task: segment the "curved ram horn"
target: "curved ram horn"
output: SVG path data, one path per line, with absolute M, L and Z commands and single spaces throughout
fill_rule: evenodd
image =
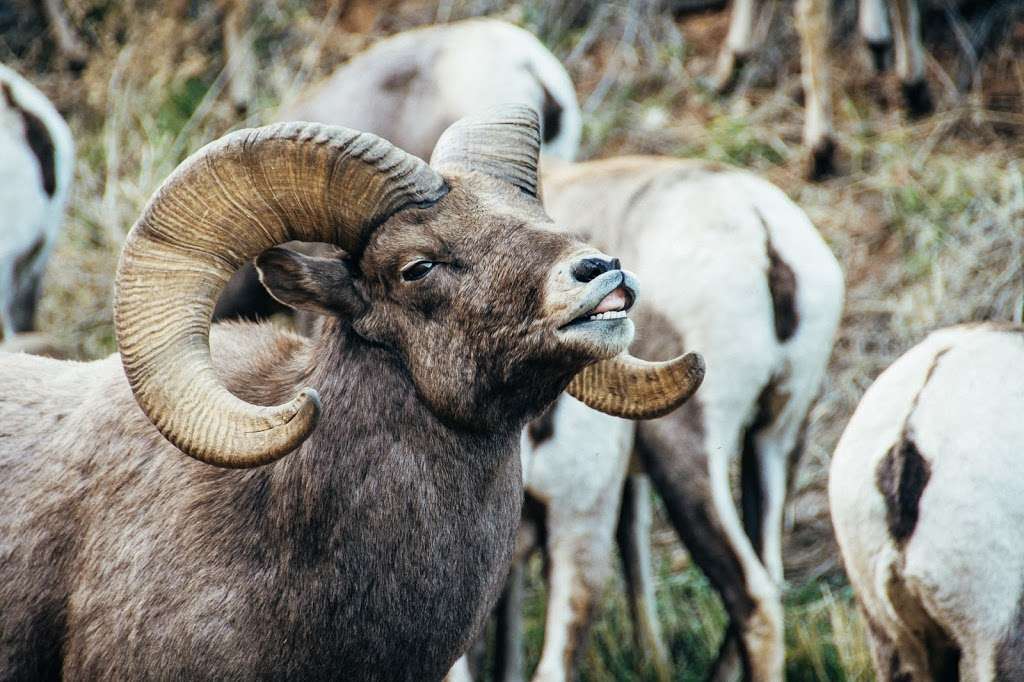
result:
M 541 140 L 538 114 L 532 107 L 521 105 L 504 105 L 461 119 L 446 130 L 437 143 L 431 158 L 431 166 L 443 173 L 450 170 L 459 172 L 472 171 L 479 172 L 511 184 L 530 196 L 540 200 L 538 169 Z
M 567 389 L 571 395 L 592 408 L 611 415 L 631 419 L 652 419 L 669 413 L 687 401 L 701 385 L 705 372 L 703 357 L 696 353 L 689 353 L 666 362 L 647 362 L 624 353 L 611 359 L 599 362 L 584 369 L 573 378 Z
M 208 329 L 215 300 L 234 270 L 266 249 L 290 240 L 333 243 L 354 254 L 360 253 L 373 229 L 401 208 L 434 203 L 448 191 L 443 178 L 426 164 L 376 136 L 343 128 L 304 123 L 288 123 L 234 132 L 192 154 L 164 181 L 127 237 L 119 263 L 115 288 L 115 324 L 122 362 L 136 401 L 161 433 L 177 447 L 198 460 L 223 467 L 240 468 L 258 466 L 285 455 L 304 441 L 316 426 L 320 408 L 316 391 L 307 387 L 288 403 L 271 407 L 252 405 L 233 396 L 216 377 L 210 358 Z

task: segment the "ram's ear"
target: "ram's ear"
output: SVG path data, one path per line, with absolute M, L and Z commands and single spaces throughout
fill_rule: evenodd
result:
M 351 274 L 345 260 L 341 256 L 327 257 L 307 256 L 283 247 L 274 247 L 263 252 L 257 257 L 255 264 L 261 283 L 274 298 L 287 306 L 320 314 L 341 316 L 351 319 L 359 316 L 366 310 L 366 304 L 354 286 Z

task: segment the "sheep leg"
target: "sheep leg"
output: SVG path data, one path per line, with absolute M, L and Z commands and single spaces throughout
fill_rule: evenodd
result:
M 62 0 L 43 0 L 43 9 L 59 53 L 68 60 L 72 68 L 79 69 L 83 68 L 88 57 L 88 52 L 86 46 L 71 27 L 64 10 Z
M 14 332 L 20 333 L 35 331 L 35 315 L 40 296 L 43 273 L 40 271 L 26 276 L 22 282 L 15 284 L 11 305 L 10 314 L 11 326 Z
M 466 655 L 462 655 L 456 662 L 444 678 L 443 682 L 473 682 L 473 678 L 470 671 Z
M 522 609 L 525 592 L 524 579 L 524 561 L 516 560 L 510 570 L 503 593 L 495 609 L 496 632 L 495 678 L 499 682 L 520 682 L 525 679 L 524 672 L 522 625 Z
M 810 155 L 805 175 L 811 180 L 818 180 L 835 173 L 834 158 L 836 145 L 833 135 L 831 97 L 829 73 L 828 45 L 830 24 L 829 15 L 829 3 L 825 0 L 798 0 L 796 4 L 796 24 L 801 46 L 801 76 L 804 95 L 805 122 L 803 132 L 803 142 Z
M 917 597 L 907 587 L 906 578 L 896 566 L 902 561 L 894 554 L 886 572 L 888 577 L 879 594 L 873 599 L 862 600 L 870 634 L 872 657 L 881 679 L 897 679 L 912 682 L 957 679 L 957 663 L 961 659 L 959 646 L 950 633 L 936 621 Z
M 254 79 L 253 56 L 250 41 L 250 33 L 248 29 L 249 7 L 249 0 L 225 0 L 222 28 L 226 67 L 228 98 L 238 114 L 243 115 L 247 111 L 253 96 Z
M 972 646 L 965 647 L 956 667 L 961 682 L 990 682 L 1001 679 L 1011 679 L 1019 677 L 1024 659 L 1024 644 L 1018 637 L 1010 636 L 1014 643 L 1008 646 L 1005 642 L 998 645 L 990 640 L 975 641 Z M 953 664 L 936 674 L 937 679 L 952 679 L 954 675 Z
M 872 61 L 877 74 L 886 71 L 888 54 L 892 44 L 892 37 L 885 0 L 860 0 L 858 11 L 858 22 L 859 30 L 870 50 L 872 55 Z
M 712 86 L 720 95 L 729 92 L 735 85 L 739 69 L 754 50 L 753 30 L 756 11 L 759 5 L 757 0 L 734 0 L 730 8 L 730 22 L 725 44 L 719 54 L 712 79 Z
M 782 608 L 778 588 L 758 558 L 740 520 L 729 490 L 728 457 L 725 449 L 714 449 L 710 458 L 701 437 L 692 426 L 695 417 L 690 412 L 699 408 L 695 404 L 685 406 L 669 418 L 641 423 L 638 428 L 638 452 L 651 479 L 665 503 L 674 527 L 696 563 L 705 573 L 722 598 L 738 640 L 738 648 L 727 635 L 713 673 L 714 679 L 730 679 L 735 676 L 738 660 L 744 668 L 746 679 L 758 681 L 781 680 L 784 652 Z M 739 656 L 732 653 L 734 646 Z
M 792 441 L 787 439 L 788 443 L 780 443 L 777 438 L 766 442 L 767 437 L 762 439 L 758 452 L 758 477 L 761 490 L 760 495 L 762 502 L 762 518 L 760 524 L 761 535 L 755 543 L 759 547 L 762 561 L 773 581 L 778 585 L 782 585 L 784 581 L 784 572 L 782 555 L 783 531 L 783 517 L 787 491 L 789 453 L 792 448 Z
M 15 295 L 14 288 L 14 276 L 12 263 L 0 260 L 0 341 L 11 341 L 16 330 L 13 322 L 14 318 L 13 312 Z
M 646 475 L 637 473 L 628 476 L 625 482 L 617 532 L 617 543 L 619 547 L 634 628 L 635 647 L 647 657 L 654 666 L 658 681 L 671 680 L 671 668 L 657 616 L 651 557 L 650 537 L 651 513 L 649 501 L 650 493 L 650 482 Z
M 544 645 L 541 658 L 533 678 L 534 682 L 567 682 L 575 678 L 575 668 L 586 643 L 594 605 L 603 587 L 609 568 L 609 552 L 593 552 L 589 539 L 580 540 L 567 533 L 563 538 L 551 533 L 547 548 L 549 559 L 547 608 Z
M 905 103 L 911 116 L 920 116 L 930 113 L 934 107 L 925 77 L 924 68 L 924 52 L 920 35 L 920 16 L 917 0 L 895 0 L 892 4 L 895 31 L 895 68 L 901 83 Z
M 761 410 L 754 424 L 749 427 L 744 435 L 741 462 L 741 498 L 744 527 L 762 563 L 775 584 L 782 585 L 784 581 L 782 555 L 783 517 L 785 504 L 803 444 L 809 401 L 791 398 L 781 401 L 780 396 L 809 395 L 809 391 L 801 391 L 799 386 L 773 387 L 760 396 Z M 780 403 L 784 405 L 777 413 L 771 414 L 769 406 Z
M 868 643 L 874 669 L 878 680 L 893 680 L 898 679 L 901 672 L 901 664 L 898 650 L 894 642 L 882 628 L 869 615 L 862 607 L 861 612 L 868 626 Z

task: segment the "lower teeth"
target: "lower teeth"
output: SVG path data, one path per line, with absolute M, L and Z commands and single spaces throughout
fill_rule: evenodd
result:
M 607 312 L 599 313 L 588 316 L 588 321 L 613 319 L 618 319 L 626 317 L 626 311 L 609 311 Z

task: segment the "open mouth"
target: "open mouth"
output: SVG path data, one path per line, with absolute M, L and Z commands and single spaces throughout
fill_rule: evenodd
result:
M 626 318 L 628 310 L 632 307 L 635 296 L 623 286 L 618 286 L 604 297 L 593 309 L 575 318 L 565 326 L 570 326 L 581 323 L 599 320 L 609 320 Z
M 626 318 L 636 299 L 636 279 L 629 273 L 621 271 L 607 273 L 594 281 L 583 299 L 579 308 L 570 321 L 561 327 L 563 329 L 591 322 L 620 320 Z

